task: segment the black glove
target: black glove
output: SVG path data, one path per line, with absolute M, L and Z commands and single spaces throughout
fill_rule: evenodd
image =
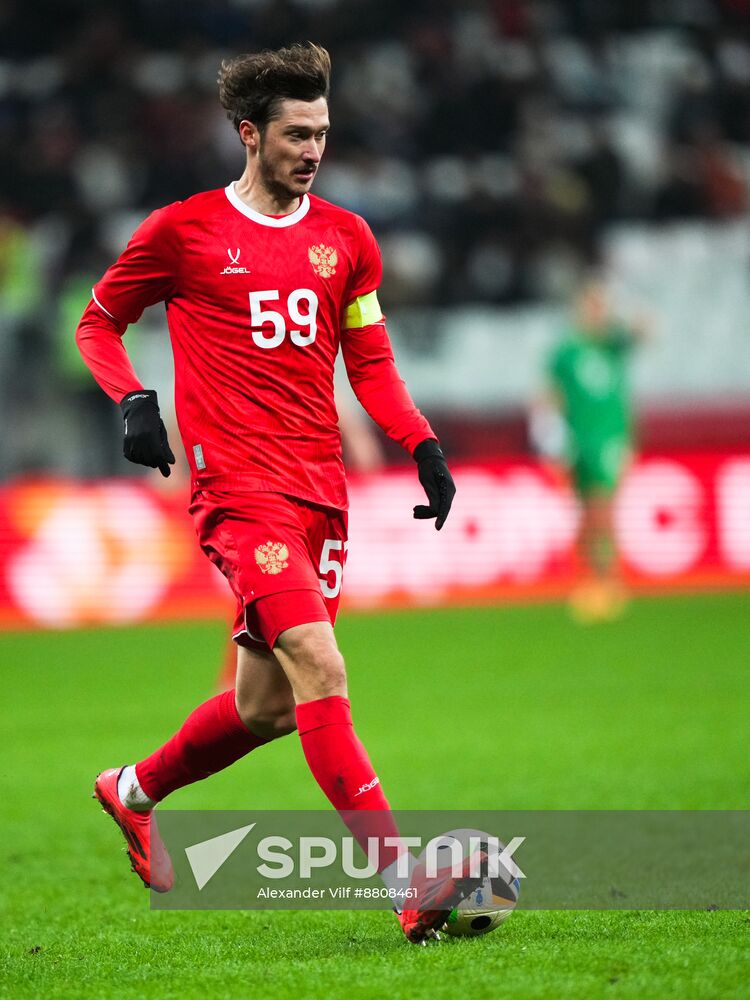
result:
M 436 518 L 435 527 L 437 531 L 441 529 L 449 513 L 456 490 L 454 482 L 438 442 L 433 439 L 427 439 L 419 444 L 412 455 L 418 464 L 419 480 L 425 490 L 430 506 L 419 505 L 414 507 L 414 519 Z
M 152 390 L 137 390 L 126 395 L 120 403 L 124 418 L 124 440 L 123 451 L 125 458 L 132 462 L 153 468 L 158 468 L 165 478 L 171 474 L 170 465 L 175 463 L 175 458 L 169 445 L 165 425 L 161 419 L 156 392 Z

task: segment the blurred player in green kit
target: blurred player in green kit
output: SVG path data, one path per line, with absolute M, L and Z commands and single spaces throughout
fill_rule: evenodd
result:
M 564 461 L 581 506 L 580 552 L 588 574 L 571 595 L 571 611 L 577 619 L 588 622 L 616 617 L 623 612 L 626 595 L 620 576 L 612 523 L 613 497 L 633 454 L 633 433 L 628 374 L 631 350 L 642 336 L 641 328 L 614 320 L 604 286 L 593 281 L 584 287 L 577 298 L 574 322 L 549 356 L 546 368 L 546 389 L 532 410 L 531 435 L 536 448 L 546 456 Z

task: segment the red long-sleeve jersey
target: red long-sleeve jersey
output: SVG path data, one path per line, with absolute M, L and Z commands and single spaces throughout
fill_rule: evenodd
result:
M 296 212 L 282 217 L 263 216 L 243 203 L 231 184 L 227 188 L 202 193 L 153 212 L 137 230 L 122 255 L 97 284 L 76 332 L 78 347 L 98 383 L 117 402 L 141 385 L 123 347 L 122 335 L 147 306 L 164 300 L 174 357 L 176 414 L 195 487 L 271 491 L 342 509 L 348 504 L 333 388 L 334 361 L 340 347 L 351 384 L 363 407 L 383 430 L 410 452 L 434 433 L 413 402 L 398 372 L 375 294 L 383 272 L 378 247 L 370 229 L 361 217 L 314 196 L 304 195 Z

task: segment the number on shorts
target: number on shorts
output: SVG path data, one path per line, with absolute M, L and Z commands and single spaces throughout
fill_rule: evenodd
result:
M 319 565 L 321 591 L 326 598 L 334 598 L 338 596 L 341 588 L 343 571 L 343 556 L 348 547 L 348 543 L 338 539 L 326 539 L 323 544 Z M 333 573 L 333 585 L 329 583 L 329 573 Z M 339 555 L 332 557 L 335 552 Z

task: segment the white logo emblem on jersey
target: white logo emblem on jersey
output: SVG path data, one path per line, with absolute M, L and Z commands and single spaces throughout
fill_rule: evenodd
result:
M 250 270 L 244 267 L 238 266 L 241 251 L 239 247 L 234 252 L 228 248 L 227 253 L 231 263 L 220 272 L 221 275 L 230 274 L 247 274 L 251 273 Z

